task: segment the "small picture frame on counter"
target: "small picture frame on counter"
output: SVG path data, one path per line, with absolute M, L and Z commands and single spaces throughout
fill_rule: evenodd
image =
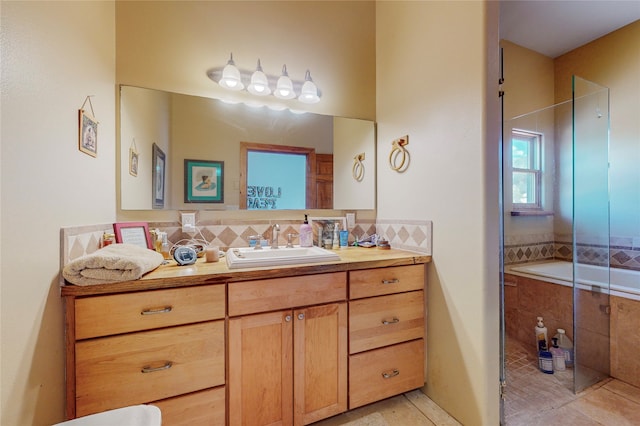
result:
M 114 223 L 113 226 L 116 243 L 123 243 L 137 245 L 143 248 L 153 249 L 151 238 L 147 222 L 122 222 L 118 223 Z

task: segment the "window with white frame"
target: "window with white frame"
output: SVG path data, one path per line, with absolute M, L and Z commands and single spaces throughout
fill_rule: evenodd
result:
M 542 210 L 542 190 L 541 186 L 542 178 L 541 160 L 542 152 L 542 135 L 538 133 L 513 129 L 511 137 L 511 158 L 512 180 L 512 201 L 514 210 Z

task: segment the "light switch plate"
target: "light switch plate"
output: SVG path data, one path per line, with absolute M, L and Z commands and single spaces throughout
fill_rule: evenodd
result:
M 347 229 L 350 230 L 354 228 L 355 226 L 355 213 L 346 213 L 346 215 Z
M 195 232 L 196 230 L 195 226 L 196 222 L 195 214 L 194 212 L 186 213 L 181 213 L 182 232 L 188 233 Z

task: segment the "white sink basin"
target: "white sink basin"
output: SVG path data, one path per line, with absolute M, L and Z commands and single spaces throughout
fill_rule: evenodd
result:
M 258 267 L 288 265 L 334 261 L 339 261 L 341 257 L 336 253 L 316 246 L 310 247 L 303 247 L 295 246 L 292 248 L 281 247 L 277 249 L 266 247 L 256 250 L 252 247 L 234 248 L 228 250 L 226 254 L 227 266 L 232 269 L 251 267 Z

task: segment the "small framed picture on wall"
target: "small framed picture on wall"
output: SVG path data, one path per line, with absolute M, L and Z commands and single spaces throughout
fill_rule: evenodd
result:
M 97 157 L 97 131 L 98 123 L 94 117 L 86 111 L 80 108 L 79 113 L 79 150 L 94 157 Z

